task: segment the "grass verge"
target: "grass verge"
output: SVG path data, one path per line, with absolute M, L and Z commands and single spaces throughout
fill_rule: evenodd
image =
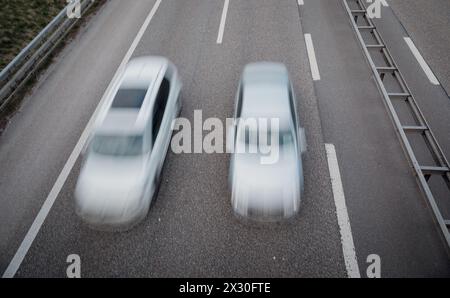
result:
M 66 6 L 66 0 L 0 0 L 0 54 L 1 62 L 6 61 L 2 68 L 8 64 L 44 27 Z M 82 18 L 78 21 L 64 39 L 42 63 L 32 76 L 18 92 L 14 96 L 6 108 L 0 114 L 0 136 L 1 136 L 10 120 L 18 110 L 23 100 L 32 89 L 39 77 L 48 67 L 71 39 L 78 33 L 80 28 L 89 21 L 90 17 L 95 14 L 98 10 L 107 0 L 96 0 L 89 10 L 84 13 Z M 16 42 L 8 39 L 15 36 L 21 36 Z M 34 21 L 30 21 L 30 12 L 34 17 Z M 9 21 L 4 20 L 2 16 L 7 16 Z M 14 20 L 18 20 L 16 25 Z M 6 36 L 3 32 L 7 32 Z
M 64 8 L 66 4 L 65 0 L 0 0 L 0 71 L 4 68 L 45 26 Z

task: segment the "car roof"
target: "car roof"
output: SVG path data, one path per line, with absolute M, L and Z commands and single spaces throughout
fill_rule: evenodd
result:
M 131 133 L 130 134 L 142 133 L 145 127 L 151 112 L 157 93 L 155 86 L 159 86 L 161 80 L 161 76 L 170 65 L 169 60 L 163 57 L 151 56 L 147 56 L 132 59 L 127 65 L 118 84 L 115 87 L 114 96 L 109 100 L 103 113 L 99 118 L 98 124 L 95 131 L 99 133 L 112 134 L 116 133 L 121 134 Z M 115 102 L 120 90 L 147 90 L 144 98 L 130 104 L 130 102 Z M 143 94 L 135 92 L 131 94 L 140 96 Z
M 292 116 L 289 98 L 289 76 L 286 68 L 283 64 L 267 62 L 261 63 L 254 63 L 247 66 L 244 70 L 242 81 L 243 95 L 241 118 L 280 118 L 280 127 L 288 127 L 292 122 Z

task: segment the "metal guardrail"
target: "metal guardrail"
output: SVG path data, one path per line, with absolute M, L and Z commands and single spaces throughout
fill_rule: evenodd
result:
M 12 60 L 0 73 L 0 113 L 4 110 L 14 95 L 31 77 L 42 63 L 53 51 L 77 22 L 78 18 L 69 18 L 66 13 L 72 6 L 70 3 Z M 91 6 L 95 2 L 92 0 L 84 0 L 80 2 L 81 14 L 84 14 Z
M 367 9 L 361 0 L 343 0 L 343 3 L 364 53 L 373 72 L 375 80 L 384 100 L 385 105 L 396 128 L 396 131 L 406 155 L 414 170 L 419 185 L 431 208 L 437 223 L 442 232 L 448 248 L 450 248 L 450 219 L 445 219 L 434 197 L 432 188 L 428 182 L 431 176 L 441 176 L 444 180 L 446 188 L 446 197 L 443 199 L 450 199 L 450 165 L 436 139 L 433 133 L 398 67 L 386 46 L 373 21 L 368 16 Z M 432 157 L 435 164 L 431 165 L 421 165 L 416 157 L 413 144 L 409 140 L 407 134 L 417 134 L 422 136 L 428 150 Z M 415 121 L 415 125 L 403 125 L 398 114 L 393 102 L 404 100 L 409 107 L 412 117 Z M 386 74 L 392 74 L 401 90 L 400 92 L 389 92 L 387 87 L 384 82 Z M 373 51 L 378 51 L 382 54 L 385 65 L 376 65 L 372 57 Z M 376 44 L 367 44 L 363 37 L 362 32 L 369 32 Z M 353 4 L 352 8 L 349 3 Z

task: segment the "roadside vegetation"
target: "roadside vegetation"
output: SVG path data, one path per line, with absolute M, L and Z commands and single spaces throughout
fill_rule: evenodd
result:
M 0 71 L 31 41 L 67 4 L 67 0 L 0 0 Z M 78 21 L 63 40 L 35 71 L 28 81 L 24 85 L 13 97 L 7 107 L 2 111 L 0 111 L 0 137 L 6 128 L 10 120 L 20 108 L 22 101 L 32 89 L 39 77 L 53 61 L 64 47 L 78 33 L 80 28 L 89 21 L 89 20 L 107 0 L 96 0 L 92 6 L 86 11 L 80 21 Z
M 66 5 L 66 0 L 0 0 L 0 71 L 40 32 Z

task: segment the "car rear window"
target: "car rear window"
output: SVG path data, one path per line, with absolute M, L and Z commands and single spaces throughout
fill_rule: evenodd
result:
M 114 99 L 112 104 L 112 108 L 133 108 L 137 109 L 141 107 L 143 103 L 143 101 L 147 92 L 147 90 L 143 89 L 120 89 L 117 93 Z

